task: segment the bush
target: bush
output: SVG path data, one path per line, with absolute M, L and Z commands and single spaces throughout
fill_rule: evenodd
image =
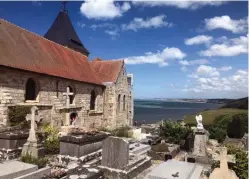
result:
M 59 136 L 59 130 L 55 128 L 48 123 L 47 123 L 45 124 L 44 124 L 42 128 L 43 128 L 43 132 L 44 132 L 46 136 L 45 135 L 45 140 L 43 145 L 44 145 L 45 152 L 49 154 L 55 154 L 59 153 L 59 143 L 60 145 Z
M 30 122 L 26 121 L 26 115 L 30 113 L 31 107 L 29 106 L 16 106 L 9 108 L 8 117 L 9 117 L 10 125 L 13 126 L 20 126 L 24 128 L 29 128 L 29 123 Z
M 236 163 L 234 164 L 228 164 L 229 169 L 233 170 L 236 174 L 239 179 L 248 179 L 248 156 L 247 152 L 242 149 L 234 147 L 235 146 L 229 146 L 228 144 L 227 148 L 228 150 L 228 154 L 232 154 L 235 155 L 236 161 Z M 217 162 L 212 163 L 211 170 L 212 171 L 215 169 L 213 168 L 218 168 L 220 165 L 219 161 L 215 161 Z
M 130 129 L 130 127 L 126 126 L 125 127 L 121 127 L 113 130 L 111 132 L 112 135 L 119 137 L 132 137 L 129 131 Z
M 211 139 L 215 139 L 219 141 L 217 142 L 223 142 L 226 137 L 227 133 L 228 124 L 232 121 L 232 119 L 231 115 L 222 115 L 220 116 L 215 119 L 214 124 L 210 126 L 209 130 L 210 136 Z
M 244 136 L 245 132 L 245 123 L 244 116 L 240 114 L 234 114 L 232 118 L 232 122 L 228 124 L 228 126 L 227 133 L 228 137 L 233 138 L 242 138 Z
M 170 120 L 168 120 L 163 122 L 163 126 L 161 123 L 160 128 L 160 136 L 164 137 L 167 141 L 167 142 L 172 143 L 179 144 L 181 140 L 185 140 L 190 133 L 192 133 L 192 131 L 189 127 L 185 127 L 178 123 L 174 122 Z
M 25 163 L 34 164 L 38 166 L 38 168 L 42 168 L 45 167 L 48 162 L 48 159 L 44 158 L 36 158 L 32 156 L 33 155 L 27 153 L 27 154 L 21 156 L 21 161 Z

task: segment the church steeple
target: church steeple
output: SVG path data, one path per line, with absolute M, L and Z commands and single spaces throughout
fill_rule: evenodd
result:
M 47 32 L 44 36 L 46 38 L 57 43 L 72 49 L 81 53 L 87 56 L 89 55 L 89 51 L 86 49 L 76 33 L 69 17 L 68 13 L 66 9 L 66 3 L 68 2 L 63 1 L 61 6 L 61 10 L 57 16 L 54 22 Z

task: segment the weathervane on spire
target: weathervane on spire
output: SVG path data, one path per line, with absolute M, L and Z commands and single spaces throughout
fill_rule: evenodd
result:
M 67 12 L 66 8 L 66 4 L 69 2 L 66 1 L 62 1 L 61 7 L 61 11 L 66 12 Z

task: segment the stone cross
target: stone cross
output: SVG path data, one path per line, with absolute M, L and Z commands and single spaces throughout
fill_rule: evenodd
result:
M 70 88 L 68 86 L 67 89 L 66 93 L 63 93 L 64 96 L 66 96 L 66 108 L 69 108 L 70 106 L 70 96 L 74 95 L 74 93 L 70 92 Z
M 226 150 L 227 151 L 226 147 L 216 147 L 216 151 L 219 151 L 217 152 L 219 153 L 215 152 L 216 153 L 212 155 L 212 159 L 216 161 L 220 161 L 222 157 L 222 155 L 225 155 L 227 162 L 232 163 L 236 163 L 235 156 L 233 155 L 227 155 L 227 154 Z
M 31 121 L 31 127 L 29 132 L 29 136 L 27 140 L 29 142 L 33 143 L 37 143 L 36 134 L 36 123 L 34 122 L 40 122 L 42 118 L 39 114 L 38 112 L 38 108 L 35 106 L 34 105 L 31 109 L 31 114 L 27 114 L 26 119 L 27 121 Z
M 220 154 L 219 158 L 220 162 L 220 166 L 219 168 L 215 168 L 211 174 L 210 175 L 209 179 L 239 179 L 236 175 L 234 171 L 230 170 L 229 170 L 227 162 L 227 148 L 225 147 L 220 147 L 219 150 Z
M 70 96 L 74 95 L 74 93 L 70 92 L 70 88 L 68 86 L 67 89 L 66 93 L 63 93 L 64 96 L 66 96 L 66 108 L 69 109 L 70 107 Z M 68 126 L 70 125 L 70 115 L 68 110 L 66 113 L 66 121 L 65 125 Z

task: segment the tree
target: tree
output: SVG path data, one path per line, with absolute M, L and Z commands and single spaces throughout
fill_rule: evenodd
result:
M 209 129 L 210 137 L 211 139 L 215 139 L 219 141 L 217 142 L 222 142 L 226 137 L 228 124 L 232 121 L 232 119 L 230 115 L 223 115 L 219 116 L 215 119 L 214 123 Z
M 180 140 L 185 140 L 190 133 L 192 133 L 192 131 L 189 127 L 185 127 L 178 123 L 174 122 L 170 120 L 167 120 L 163 122 L 163 125 L 160 125 L 160 136 L 164 137 L 167 141 L 167 142 L 172 143 L 179 144 L 180 142 Z
M 232 122 L 228 124 L 228 126 L 227 133 L 228 137 L 233 138 L 242 138 L 244 136 L 245 132 L 245 117 L 243 115 L 239 114 L 236 114 L 232 116 Z

